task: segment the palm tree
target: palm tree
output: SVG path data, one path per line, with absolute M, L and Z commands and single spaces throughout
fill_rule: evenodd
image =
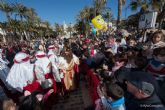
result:
M 3 34 L 2 35 L 4 44 L 6 41 L 6 35 L 7 31 L 6 33 L 7 27 L 7 23 L 4 23 L 0 22 L 0 29 L 2 30 Z
M 60 33 L 61 37 L 64 35 L 66 35 L 64 27 L 64 25 L 60 25 Z
M 88 36 L 88 35 L 90 32 L 90 27 L 91 29 L 90 25 L 91 21 L 96 15 L 103 14 L 103 16 L 104 16 L 109 19 L 110 16 L 109 16 L 105 15 L 107 14 L 106 12 L 107 12 L 106 8 L 107 0 L 93 0 L 93 6 L 86 6 L 80 11 L 78 16 L 77 17 L 77 22 L 75 26 L 77 31 L 81 34 Z M 110 13 L 108 13 L 108 15 L 110 15 Z
M 0 1 L 0 11 L 4 12 L 6 15 L 6 17 L 8 21 L 9 23 L 10 21 L 11 16 L 10 16 L 13 12 L 13 7 L 7 3 L 6 3 L 2 1 Z
M 121 21 L 122 9 L 123 5 L 125 5 L 126 0 L 118 0 L 118 12 L 117 23 L 117 27 L 118 29 Z
M 16 19 L 18 15 L 19 19 L 16 20 L 19 20 L 23 21 L 25 19 L 26 20 L 28 16 L 27 14 L 28 10 L 29 9 L 25 6 L 21 4 L 15 3 L 17 4 L 13 4 L 14 10 L 16 14 L 15 15 L 15 19 Z
M 110 10 L 106 10 L 103 14 L 104 21 L 105 20 L 108 24 L 108 29 L 110 29 L 109 23 L 111 23 L 109 22 L 113 20 L 113 18 L 112 14 Z
M 37 21 L 38 17 L 37 19 L 37 14 L 33 8 L 28 8 L 27 13 L 26 11 L 27 15 L 27 20 L 25 21 L 26 25 L 26 30 L 25 28 L 26 32 L 25 30 L 26 39 L 30 39 L 30 37 L 33 37 L 34 33 L 36 33 L 37 32 L 35 26 L 36 28 Z
M 7 21 L 4 23 L 6 25 L 3 25 L 3 30 L 6 34 L 7 35 L 9 31 L 10 29 L 11 31 L 11 25 L 10 27 L 11 21 L 11 15 L 13 14 L 14 8 L 9 4 L 1 0 L 0 3 L 0 11 L 4 12 L 6 16 Z M 6 37 L 7 36 L 2 36 L 5 37 Z M 6 39 L 7 38 L 5 38 L 5 39 Z
M 26 33 L 28 32 L 26 31 L 30 28 L 27 26 L 31 26 L 32 22 L 29 21 L 33 21 L 35 20 L 31 18 L 36 18 L 32 15 L 35 15 L 35 11 L 34 13 L 33 9 L 30 8 L 30 9 L 25 6 L 21 4 L 9 4 L 5 2 L 1 1 L 0 2 L 0 10 L 4 12 L 6 15 L 7 20 L 8 30 L 10 30 L 10 34 L 14 34 L 15 37 L 17 35 L 15 34 L 21 35 L 21 39 L 23 39 L 23 35 L 27 35 Z M 15 16 L 14 19 L 15 19 L 14 21 L 12 17 Z M 6 32 L 8 32 L 7 30 Z M 20 26 L 21 25 L 23 26 Z M 27 39 L 27 36 L 26 37 Z
M 26 28 L 24 32 L 26 36 L 26 39 L 30 39 L 30 37 L 35 37 L 35 33 L 36 34 L 39 32 L 36 30 L 40 29 L 36 27 L 40 27 L 41 23 L 41 20 L 39 16 L 37 16 L 37 12 L 36 14 L 35 9 L 31 8 L 27 8 L 26 12 L 24 13 L 26 13 L 25 17 L 26 21 L 25 20 L 26 26 L 25 24 Z
M 21 37 L 21 33 L 20 33 L 23 29 L 21 28 L 25 28 L 19 24 L 23 24 L 22 23 L 21 21 L 16 21 L 18 20 L 11 19 L 9 24 L 9 22 L 7 22 L 7 32 L 11 37 L 12 39 L 11 40 L 19 38 L 20 35 Z M 14 38 L 13 39 L 13 37 L 14 37 Z
M 75 26 L 74 26 L 76 31 L 80 34 L 83 35 L 85 35 L 84 27 L 84 23 L 81 21 L 77 19 Z
M 88 6 L 85 7 L 81 10 L 79 16 L 78 14 L 78 19 L 83 21 L 86 22 L 90 22 L 89 19 L 90 21 L 91 13 L 91 7 L 86 7 Z
M 44 23 L 46 27 L 46 28 L 50 28 L 50 23 L 47 21 L 44 22 Z
M 27 37 L 26 28 L 26 26 L 27 28 L 26 23 L 23 22 L 25 21 L 28 19 L 28 13 L 29 9 L 25 6 L 24 5 L 19 3 L 20 4 L 17 3 L 15 4 L 13 4 L 14 9 L 15 13 L 15 20 L 21 20 L 19 21 L 23 23 L 20 23 L 21 26 L 19 26 L 23 28 L 20 29 L 21 36 L 21 40 L 23 40 L 24 35 L 27 40 L 28 38 Z M 17 18 L 18 17 L 20 18 Z
M 54 28 L 55 26 L 55 30 L 58 36 L 59 34 L 60 36 L 61 38 L 64 34 L 65 36 L 64 27 L 64 26 L 57 23 L 55 23 Z
M 101 14 L 107 3 L 107 0 L 95 0 L 93 1 L 94 5 L 94 16 L 96 16 L 100 14 Z
M 41 23 L 41 19 L 37 16 L 37 14 L 33 8 L 29 8 L 23 5 L 24 4 L 17 3 L 11 4 L 4 2 L 2 1 L 4 0 L 0 0 L 0 11 L 4 12 L 6 16 L 7 19 L 6 26 L 3 30 L 5 30 L 6 33 L 9 33 L 15 37 L 21 38 L 22 41 L 24 35 L 26 39 L 30 39 L 30 37 L 41 35 L 43 35 L 43 31 L 44 32 L 47 34 L 52 32 L 52 30 L 50 28 L 46 29 L 43 27 L 41 27 L 42 21 Z
M 137 30 L 138 30 L 138 26 L 140 14 L 140 12 L 137 13 L 129 16 L 128 15 L 127 22 L 127 26 L 126 24 L 127 28 L 132 27 L 133 27 Z
M 53 31 L 51 27 L 49 22 L 47 21 L 44 22 L 45 28 L 44 36 L 47 37 L 45 36 L 50 37 L 52 34 L 53 36 Z
M 91 7 L 87 7 L 87 6 L 82 9 L 77 17 L 77 24 L 78 22 L 77 26 L 83 30 L 79 33 L 81 33 L 87 36 L 89 33 L 90 29 L 88 28 L 90 28 L 90 24 L 91 20 L 93 17 L 92 18 L 93 12 L 93 8 Z M 81 29 L 76 29 L 79 30 Z
M 113 21 L 113 16 L 110 8 L 106 8 L 103 12 L 102 14 L 105 21 L 110 22 L 112 19 Z
M 36 14 L 35 9 L 31 8 L 28 8 L 27 12 L 26 10 L 27 18 L 27 19 L 31 21 L 31 22 L 35 21 L 37 17 L 37 12 Z
M 54 24 L 54 25 L 56 33 L 58 34 L 56 35 L 60 35 L 60 25 L 57 23 Z

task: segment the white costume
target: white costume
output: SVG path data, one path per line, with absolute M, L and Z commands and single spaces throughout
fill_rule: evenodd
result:
M 41 83 L 41 81 L 44 81 L 45 79 L 45 75 L 50 73 L 51 72 L 51 68 L 50 69 L 49 65 L 52 66 L 49 64 L 51 64 L 50 60 L 47 58 L 46 54 L 42 51 L 38 51 L 35 56 L 36 56 L 36 60 L 37 59 L 35 63 L 35 73 L 37 74 L 35 74 L 38 81 Z
M 61 78 L 60 77 L 58 65 L 59 61 L 58 57 L 55 53 L 55 52 L 52 51 L 56 48 L 52 45 L 48 47 L 49 52 L 48 53 L 48 57 L 51 62 L 52 66 L 52 70 L 53 76 L 56 81 L 57 82 L 61 82 Z
M 11 69 L 8 75 L 6 80 L 8 83 L 10 85 L 17 90 L 21 92 L 22 92 L 24 87 L 28 85 L 28 84 L 33 82 L 34 77 L 33 70 L 34 65 L 32 64 L 30 64 L 29 56 L 26 53 L 20 52 L 16 54 L 14 60 L 14 64 Z
M 40 84 L 43 89 L 53 88 L 54 89 L 54 93 L 56 93 L 56 82 L 53 77 L 53 74 L 51 72 L 51 63 L 50 61 L 46 55 L 43 51 L 38 51 L 35 56 L 36 56 L 36 60 L 37 59 L 35 63 L 35 67 L 34 67 L 36 79 Z

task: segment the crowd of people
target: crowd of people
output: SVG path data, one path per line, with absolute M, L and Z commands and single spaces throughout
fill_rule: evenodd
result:
M 0 49 L 0 78 L 1 86 L 10 100 L 4 101 L 3 106 L 4 110 L 26 110 L 51 110 L 50 102 L 56 102 L 57 93 L 64 100 L 69 97 L 70 92 L 74 91 L 79 87 L 80 77 L 84 76 L 85 80 L 89 83 L 91 82 L 88 72 L 90 71 L 96 78 L 98 82 L 92 92 L 92 93 L 96 93 L 93 103 L 95 110 L 165 110 L 165 94 L 164 96 L 165 88 L 165 46 L 164 35 L 161 30 L 148 34 L 144 41 L 144 37 L 130 36 L 124 36 L 116 33 L 105 35 L 98 37 L 91 37 L 87 38 L 82 36 L 76 36 L 68 39 L 54 38 L 38 41 L 25 41 L 17 43 L 10 42 L 9 45 L 1 44 Z M 95 83 L 95 79 L 91 81 Z

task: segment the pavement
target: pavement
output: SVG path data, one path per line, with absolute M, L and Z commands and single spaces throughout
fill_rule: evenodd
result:
M 52 110 L 94 110 L 91 98 L 89 95 L 88 87 L 87 86 L 87 82 L 83 80 L 80 81 L 80 86 L 77 90 L 70 93 L 70 97 L 69 98 L 64 100 L 60 100 L 58 103 L 53 106 Z

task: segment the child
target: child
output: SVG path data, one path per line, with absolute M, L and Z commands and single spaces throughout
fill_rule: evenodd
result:
M 117 53 L 117 50 L 118 46 L 116 42 L 114 37 L 111 35 L 108 37 L 108 39 L 106 47 L 108 47 L 112 49 L 112 53 L 115 54 Z
M 153 56 L 152 57 L 153 51 L 153 50 L 160 47 L 164 47 L 165 45 L 164 39 L 164 35 L 162 31 L 157 31 L 153 34 L 152 38 L 152 42 L 150 43 L 149 43 L 148 47 L 149 48 L 145 47 L 146 48 L 145 53 L 147 56 L 147 58 L 152 58 Z
M 106 83 L 105 86 L 101 87 L 101 86 L 98 87 L 98 91 L 97 91 L 101 99 L 99 103 L 100 104 L 103 106 L 99 108 L 101 109 L 108 110 L 125 110 L 125 106 L 124 93 L 123 89 L 118 85 L 114 83 Z M 95 107 L 98 108 L 98 106 Z
M 132 38 L 131 40 L 130 38 L 128 45 L 131 47 L 135 47 L 137 44 L 136 40 Z
M 159 83 L 161 85 L 163 81 L 164 83 L 165 79 L 165 47 L 162 47 L 154 49 L 153 54 L 154 57 L 151 59 L 150 59 L 148 64 L 146 68 L 147 72 L 148 72 L 154 75 L 156 79 Z
M 5 100 L 3 103 L 3 110 L 16 110 L 16 104 L 12 101 L 14 100 L 8 99 L 10 100 Z
M 162 31 L 156 31 L 153 35 L 152 40 L 151 49 L 153 49 L 157 48 L 161 46 L 165 46 L 164 37 L 164 35 Z

